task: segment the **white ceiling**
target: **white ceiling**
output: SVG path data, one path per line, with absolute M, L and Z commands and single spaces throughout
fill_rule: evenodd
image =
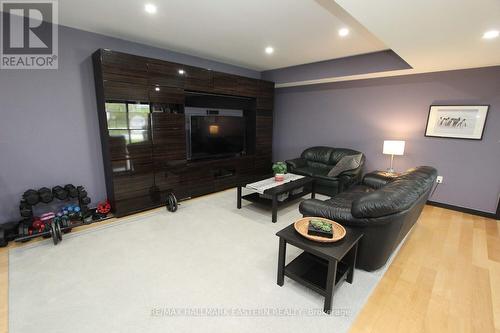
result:
M 64 25 L 199 56 L 241 66 L 260 71 L 384 50 L 389 48 L 356 21 L 332 0 L 59 0 L 60 23 Z M 153 15 L 147 14 L 144 10 L 145 3 L 154 3 L 159 10 Z M 347 26 L 351 32 L 347 38 L 339 37 L 338 30 Z M 264 54 L 264 48 L 269 45 L 275 47 L 275 53 L 271 56 Z
M 482 39 L 483 32 L 494 29 L 500 30 L 500 0 L 379 0 L 375 1 L 357 0 L 334 0 L 341 6 L 408 63 L 414 68 L 412 72 L 427 72 L 500 65 L 500 38 L 489 40 Z

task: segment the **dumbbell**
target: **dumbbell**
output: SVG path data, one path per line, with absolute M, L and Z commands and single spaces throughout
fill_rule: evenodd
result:
M 60 200 L 64 200 L 67 199 L 68 195 L 68 193 L 65 189 L 60 186 L 56 186 L 52 188 L 52 193 L 54 197 Z
M 87 192 L 83 186 L 78 186 L 77 189 L 78 193 L 78 197 L 81 199 L 87 197 Z
M 20 215 L 24 218 L 31 218 L 33 215 L 33 211 L 31 205 L 30 205 L 24 200 L 22 200 L 19 207 L 20 211 Z
M 167 198 L 166 207 L 169 212 L 176 212 L 178 208 L 178 203 L 177 199 L 174 194 L 174 193 L 170 192 L 172 193 L 168 193 Z
M 38 192 L 32 189 L 30 189 L 23 193 L 23 198 L 28 204 L 32 206 L 37 204 L 39 201 L 39 197 Z
M 50 203 L 53 199 L 53 195 L 51 190 L 45 187 L 44 187 L 40 189 L 39 188 L 38 194 L 40 198 L 40 201 L 44 203 Z
M 84 205 L 80 205 L 82 216 L 84 216 L 89 211 L 89 207 L 88 206 L 83 204 Z
M 81 206 L 82 205 L 86 205 L 90 204 L 91 200 L 89 197 L 84 197 L 79 200 Z
M 26 219 L 22 221 L 21 221 L 18 226 L 18 233 L 19 237 L 24 237 L 29 235 L 29 231 L 31 226 L 31 220 Z
M 73 185 L 72 184 L 68 184 L 64 186 L 64 188 L 68 194 L 68 195 L 70 198 L 74 198 L 78 197 L 78 192 L 77 188 Z
M 58 216 L 54 218 L 53 223 L 55 223 L 59 224 L 59 226 L 64 228 L 69 226 L 69 218 L 67 216 L 63 215 L 64 216 Z
M 50 234 L 53 240 L 54 245 L 57 245 L 61 240 L 62 242 L 62 234 L 60 226 L 58 222 L 54 220 L 51 224 L 50 227 Z

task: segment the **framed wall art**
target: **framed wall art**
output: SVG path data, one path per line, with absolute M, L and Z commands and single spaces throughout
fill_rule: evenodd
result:
M 478 140 L 482 139 L 489 107 L 489 105 L 478 105 L 474 106 L 468 105 L 431 105 L 430 108 L 425 132 L 425 136 L 432 137 L 454 138 Z

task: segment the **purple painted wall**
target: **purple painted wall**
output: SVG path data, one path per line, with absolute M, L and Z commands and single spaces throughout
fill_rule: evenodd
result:
M 389 156 L 382 154 L 383 139 L 406 139 L 405 156 L 395 157 L 395 168 L 401 171 L 416 165 L 434 165 L 444 177 L 444 183 L 440 185 L 431 200 L 492 213 L 496 211 L 500 186 L 500 66 L 486 68 L 404 76 L 277 89 L 275 103 L 274 160 L 283 160 L 298 156 L 304 148 L 316 145 L 353 148 L 364 152 L 367 157 L 366 170 L 385 169 L 389 166 Z M 482 141 L 423 137 L 430 104 L 491 104 Z
M 19 219 L 18 205 L 21 194 L 26 189 L 70 183 L 86 185 L 93 202 L 105 199 L 105 187 L 98 124 L 91 54 L 100 47 L 207 68 L 250 77 L 260 78 L 259 72 L 109 37 L 60 26 L 59 70 L 0 70 L 0 222 L 8 220 Z
M 412 68 L 404 60 L 391 50 L 372 53 L 335 59 L 289 67 L 262 72 L 262 78 L 268 80 L 275 82 L 278 84 L 301 81 L 314 80 L 327 78 L 388 71 L 406 69 Z

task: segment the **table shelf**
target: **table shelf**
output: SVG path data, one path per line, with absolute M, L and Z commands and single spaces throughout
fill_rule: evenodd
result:
M 241 198 L 248 201 L 259 204 L 270 206 L 272 205 L 272 199 L 268 198 L 264 198 L 259 195 L 260 194 L 255 192 L 253 193 L 247 194 L 242 196 Z M 285 204 L 289 202 L 294 201 L 307 195 L 311 193 L 310 191 L 306 190 L 303 191 L 297 194 L 289 194 L 288 198 L 282 201 L 277 201 L 278 206 L 281 205 Z
M 306 252 L 304 252 L 287 265 L 284 272 L 286 276 L 315 291 L 324 296 L 326 296 L 326 285 L 328 265 L 327 261 L 311 254 Z M 337 270 L 335 282 L 335 286 L 345 279 L 349 271 L 349 266 L 341 261 L 337 263 Z

